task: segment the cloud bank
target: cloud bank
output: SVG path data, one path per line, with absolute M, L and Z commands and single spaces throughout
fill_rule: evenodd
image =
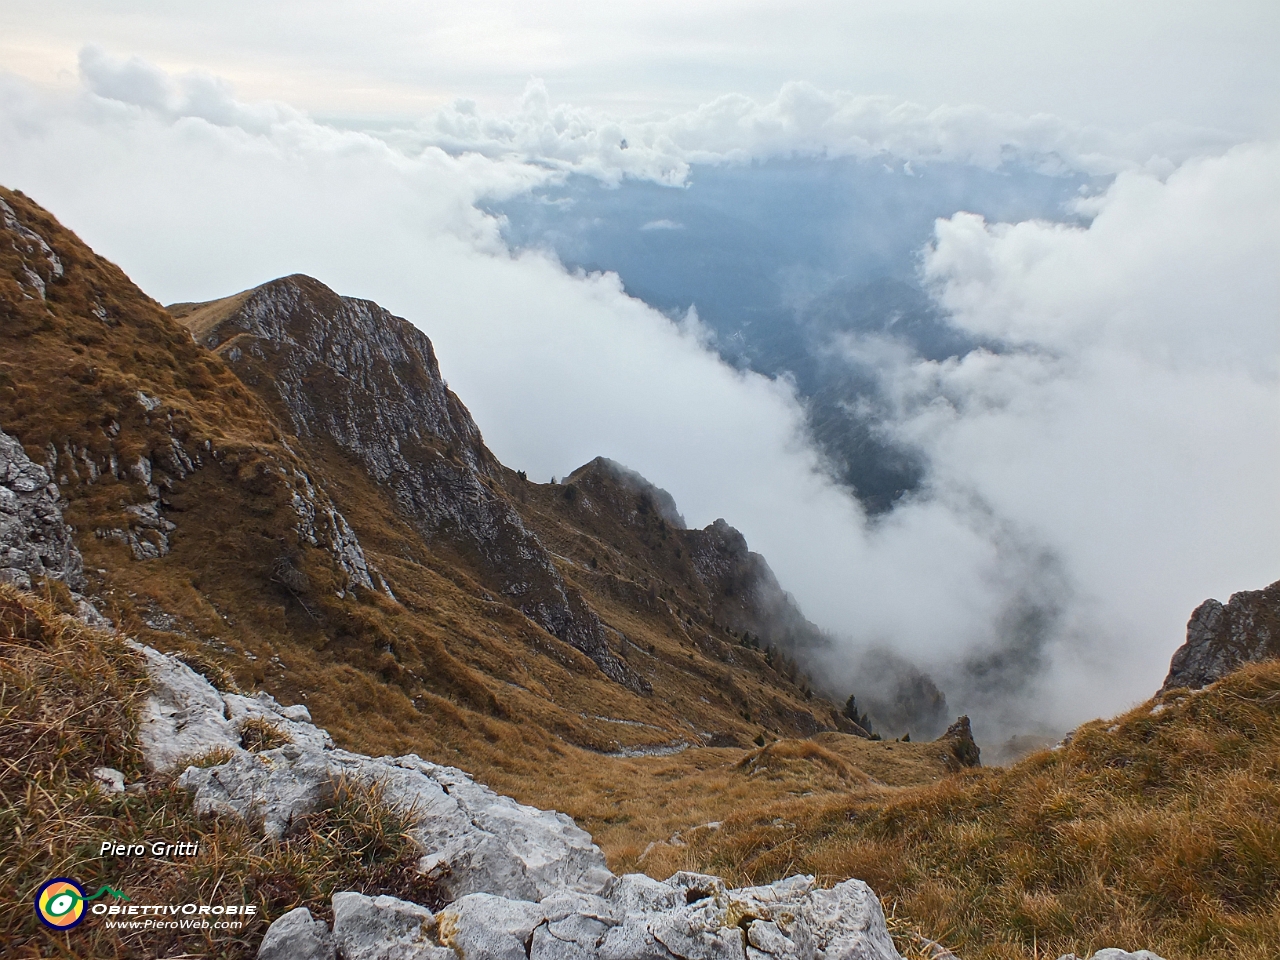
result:
M 138 61 L 115 62 L 91 50 L 82 59 L 83 91 L 71 98 L 45 96 L 10 78 L 0 91 L 0 181 L 28 192 L 162 301 L 211 299 L 293 271 L 308 272 L 346 294 L 375 298 L 434 338 L 444 371 L 502 460 L 541 479 L 562 475 L 598 454 L 619 460 L 670 491 L 691 524 L 727 517 L 766 558 L 812 618 L 842 638 L 849 657 L 875 643 L 895 648 L 945 677 L 954 708 L 974 710 L 980 736 L 1034 721 L 1064 727 L 1147 696 L 1159 682 L 1190 610 L 1204 597 L 1263 585 L 1279 576 L 1280 389 L 1276 222 L 1280 222 L 1280 149 L 1252 145 L 1152 172 L 1132 163 L 1089 208 L 1090 225 L 989 224 L 963 212 L 940 221 L 921 268 L 958 326 L 1007 347 L 944 362 L 920 362 L 870 338 L 840 344 L 853 358 L 874 355 L 892 403 L 881 429 L 921 450 L 930 468 L 927 488 L 875 524 L 821 473 L 790 384 L 731 369 L 708 351 L 695 323 L 679 325 L 625 294 L 616 275 L 572 275 L 544 255 L 508 253 L 496 222 L 475 208 L 480 198 L 524 192 L 574 163 L 669 179 L 699 150 L 725 157 L 803 141 L 733 101 L 710 106 L 653 138 L 651 155 L 633 127 L 573 126 L 573 110 L 548 106 L 543 133 L 456 128 L 458 153 L 335 129 L 281 105 L 241 105 L 214 79 L 168 76 Z M 881 104 L 870 111 L 884 129 L 866 143 L 994 163 L 981 115 L 927 128 Z M 801 89 L 788 108 L 816 130 L 862 108 Z M 1032 151 L 1057 149 L 1026 120 Z
M 1163 666 L 1164 637 L 1177 636 L 1189 610 L 1184 598 L 1258 587 L 1280 574 L 1274 535 L 1280 524 L 1275 484 L 1280 468 L 1280 246 L 1273 224 L 1280 211 L 1280 148 L 1254 144 L 1217 158 L 1187 162 L 1165 180 L 1123 173 L 1105 195 L 1089 203 L 1096 216 L 1087 229 L 1033 222 L 990 225 L 967 213 L 940 222 L 923 267 L 944 307 L 964 330 L 1009 344 L 1006 353 L 975 352 L 962 359 L 913 365 L 892 374 L 898 405 L 892 429 L 927 452 L 935 499 L 979 498 L 984 509 L 1053 561 L 1047 575 L 1032 578 L 1048 593 L 1038 605 L 1051 616 L 1041 653 L 1072 697 L 1086 699 L 1106 668 L 1123 678 Z
M 457 100 L 414 126 L 396 131 L 392 140 L 407 147 L 433 145 L 454 153 L 473 152 L 492 157 L 517 157 L 612 181 L 628 176 L 675 184 L 683 182 L 690 163 L 712 163 L 798 154 L 865 158 L 886 155 L 908 163 L 926 161 L 962 162 L 993 170 L 1014 159 L 1050 173 L 1066 170 L 1102 175 L 1142 167 L 1166 174 L 1178 161 L 1207 150 L 1221 151 L 1229 143 L 1220 132 L 1170 125 L 1151 125 L 1125 135 L 1045 114 L 1026 117 L 973 105 L 928 107 L 887 97 L 823 91 L 808 82 L 785 82 L 774 99 L 762 101 L 740 94 L 725 95 L 695 109 L 671 115 L 643 118 L 616 117 L 591 109 L 553 103 L 544 82 L 533 80 L 511 112 L 486 116 L 472 100 Z

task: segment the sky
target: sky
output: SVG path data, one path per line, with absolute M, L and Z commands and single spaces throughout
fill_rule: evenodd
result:
M 1207 128 L 1238 137 L 1274 136 L 1280 113 L 1274 98 L 1280 75 L 1274 55 L 1280 12 L 1269 0 L 1227 2 L 1052 0 L 1031 4 L 1014 0 L 622 0 L 615 2 L 488 0 L 463 4 L 396 0 L 281 0 L 271 3 L 230 0 L 214 5 L 186 0 L 113 0 L 50 0 L 37 6 L 7 1 L 0 7 L 0 58 L 14 71 L 46 83 L 75 72 L 75 58 L 85 42 L 136 55 L 176 73 L 198 68 L 229 79 L 247 100 L 280 99 L 319 116 L 414 117 L 462 97 L 494 109 L 532 77 L 541 77 L 568 103 L 629 113 L 685 110 L 731 93 L 766 99 L 788 81 L 930 105 L 975 104 L 1024 116 L 1046 113 L 1130 131 L 1152 124 Z
M 605 454 L 668 489 L 691 524 L 723 517 L 744 531 L 812 619 L 841 639 L 831 674 L 856 685 L 856 656 L 873 644 L 893 648 L 931 670 L 985 738 L 1039 725 L 1061 730 L 1150 696 L 1197 603 L 1280 579 L 1280 239 L 1280 9 L 1269 3 L 899 3 L 339 4 L 47 3 L 38 8 L 0 1 L 0 183 L 28 192 L 161 302 L 211 299 L 296 271 L 388 306 L 433 337 L 443 370 L 504 462 L 545 480 Z M 925 463 L 924 482 L 888 514 L 873 518 L 826 471 L 795 381 L 726 362 L 715 331 L 694 310 L 664 312 L 631 295 L 624 266 L 579 270 L 550 244 L 517 246 L 498 210 L 585 179 L 600 191 L 666 190 L 693 203 L 709 171 L 740 170 L 744 204 L 758 170 L 803 159 L 823 169 L 846 162 L 933 184 L 943 168 L 1007 178 L 1006 201 L 1048 176 L 1087 186 L 1030 215 L 968 196 L 932 211 L 895 261 L 975 350 L 927 358 L 893 335 L 841 329 L 821 341 L 826 358 L 877 377 L 875 430 Z M 778 228 L 800 236 L 817 222 L 799 206 Z

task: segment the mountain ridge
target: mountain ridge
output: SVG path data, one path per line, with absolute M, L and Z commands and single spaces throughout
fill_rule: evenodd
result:
M 819 637 L 736 534 L 683 530 L 675 504 L 638 476 L 587 464 L 561 484 L 533 484 L 493 459 L 465 408 L 445 387 L 428 337 L 371 302 L 344 299 L 310 278 L 284 278 L 209 304 L 174 305 L 183 325 L 22 194 L 2 190 L 15 243 L 0 252 L 5 352 L 0 361 L 0 421 L 56 479 L 86 565 L 87 589 L 111 619 L 151 645 L 296 703 L 301 697 L 340 741 L 369 753 L 433 751 L 444 761 L 471 755 L 475 772 L 530 800 L 554 780 L 544 761 L 573 749 L 621 755 L 858 728 L 811 688 L 786 651 L 787 631 Z M 345 331 L 333 321 L 345 312 L 359 322 Z M 617 507 L 592 514 L 584 502 Z M 373 333 L 377 350 L 352 330 Z
M 297 275 L 269 282 L 235 297 L 197 307 L 183 318 L 195 338 L 224 358 L 245 384 L 286 415 L 296 437 L 304 443 L 315 437 L 327 438 L 359 461 L 376 484 L 390 489 L 397 505 L 429 543 L 447 542 L 483 581 L 550 633 L 586 654 L 612 679 L 643 693 L 646 684 L 610 651 L 597 617 L 564 584 L 549 556 L 494 486 L 502 469 L 485 445 L 470 413 L 444 383 L 430 340 L 413 326 L 370 301 L 340 297 L 313 278 Z

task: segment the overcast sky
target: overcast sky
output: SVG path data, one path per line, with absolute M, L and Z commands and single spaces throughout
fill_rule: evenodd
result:
M 457 3 L 416 0 L 222 0 L 216 4 L 193 0 L 45 0 L 40 3 L 0 2 L 0 63 L 23 76 L 49 83 L 73 80 L 77 53 L 84 44 L 98 44 L 117 54 L 137 54 L 171 71 L 204 70 L 228 79 L 246 99 L 279 99 L 321 116 L 414 117 L 461 96 L 493 109 L 514 99 L 530 77 L 542 77 L 558 99 L 618 111 L 684 110 L 730 92 L 765 99 L 788 80 L 806 80 L 820 87 L 934 105 L 974 104 L 1024 115 L 1051 113 L 1076 122 L 1126 128 L 1166 124 L 1221 130 L 1238 139 L 1269 136 L 1280 132 L 1280 5 L 1270 0 L 1038 0 L 621 0 L 617 2 L 497 0 Z
M 1146 698 L 1158 685 L 1195 604 L 1280 578 L 1280 144 L 1280 3 L 488 3 L 0 3 L 0 183 L 26 191 L 162 302 L 216 298 L 295 271 L 312 274 L 344 294 L 373 298 L 417 324 L 435 340 L 442 368 L 503 461 L 542 480 L 606 454 L 673 492 L 684 515 L 699 526 L 721 516 L 742 529 L 815 621 L 856 645 L 887 643 L 947 676 L 996 643 L 1025 604 L 1048 611 L 1036 682 L 1018 691 L 1007 721 L 1068 726 Z M 682 185 L 691 165 L 793 153 L 884 158 L 899 177 L 928 162 L 1072 171 L 1102 180 L 1066 222 L 988 223 L 961 207 L 940 218 L 917 252 L 922 280 L 960 329 L 1007 349 L 927 362 L 877 338 L 851 338 L 838 347 L 882 371 L 892 438 L 919 448 L 930 469 L 923 491 L 876 524 L 822 474 L 791 385 L 725 366 L 692 318 L 679 324 L 626 295 L 618 276 L 576 274 L 539 252 L 512 255 L 483 203 L 533 189 L 569 172 Z

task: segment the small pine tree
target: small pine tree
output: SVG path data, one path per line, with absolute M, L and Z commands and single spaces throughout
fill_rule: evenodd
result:
M 856 696 L 852 694 L 848 698 L 843 712 L 845 716 L 864 730 L 869 734 L 873 733 L 872 726 L 868 714 L 864 713 L 859 713 L 856 702 Z

